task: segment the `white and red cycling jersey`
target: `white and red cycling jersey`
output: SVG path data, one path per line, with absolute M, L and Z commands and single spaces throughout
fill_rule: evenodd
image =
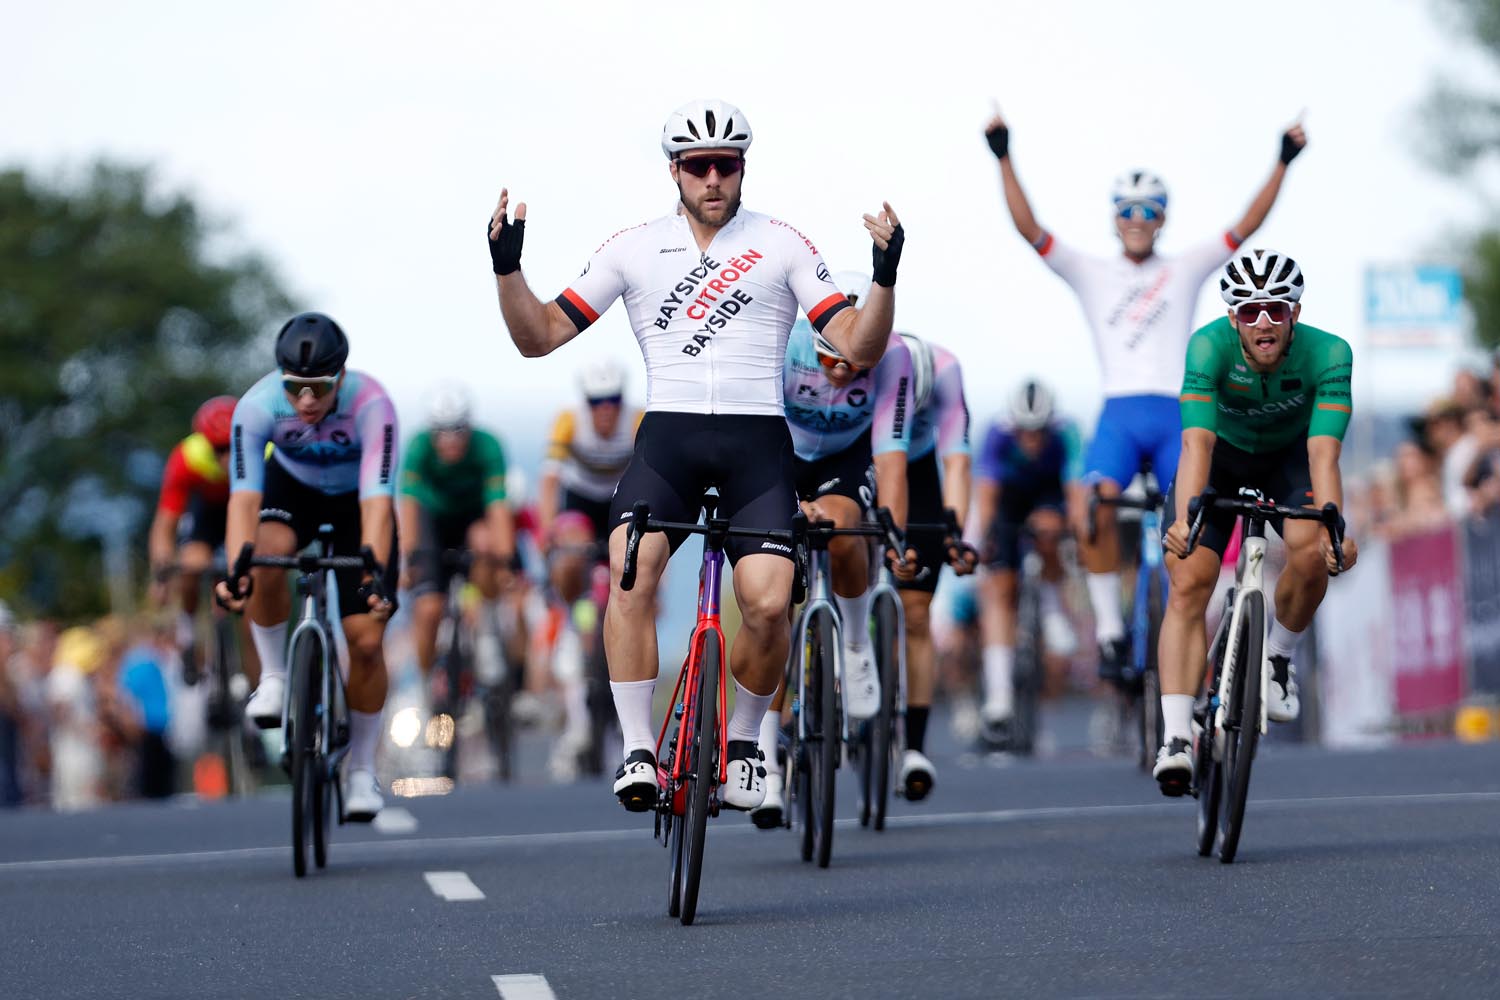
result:
M 1070 285 L 1078 297 L 1094 339 L 1101 371 L 1103 394 L 1106 398 L 1147 395 L 1176 397 L 1180 390 L 1188 341 L 1194 329 L 1193 313 L 1202 284 L 1222 266 L 1241 241 L 1229 232 L 1174 257 L 1155 254 L 1139 264 L 1120 253 L 1106 258 L 1081 253 L 1045 232 L 1037 249 L 1047 265 Z
M 555 301 L 581 331 L 591 324 L 616 300 L 623 296 L 631 325 L 643 353 L 647 374 L 647 411 L 783 416 L 783 365 L 788 336 L 800 305 L 817 331 L 850 303 L 834 284 L 816 246 L 795 228 L 775 218 L 741 208 L 715 235 L 707 251 L 700 252 L 685 216 L 669 215 L 617 233 L 597 249 L 584 270 Z

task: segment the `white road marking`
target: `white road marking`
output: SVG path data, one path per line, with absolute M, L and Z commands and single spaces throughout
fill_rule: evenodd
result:
M 425 872 L 423 876 L 432 892 L 446 901 L 475 901 L 484 899 L 485 895 L 464 872 L 453 871 Z
M 407 810 L 398 806 L 385 806 L 374 818 L 372 826 L 377 832 L 388 835 L 403 835 L 413 833 L 418 829 L 417 819 Z
M 457 837 L 408 838 L 335 844 L 336 857 L 367 860 L 444 851 L 557 846 L 563 844 L 591 844 L 639 840 L 649 835 L 646 828 L 634 828 Z M 936 827 L 1179 812 L 1185 808 L 1182 800 L 1148 803 L 1022 808 L 1004 810 L 889 816 L 886 824 L 899 827 Z M 211 863 L 262 858 L 285 859 L 287 846 L 274 846 L 157 854 L 81 857 L 44 860 L 0 862 L 0 874 L 174 864 Z M 1500 792 L 1455 792 L 1291 798 L 1250 798 L 1253 808 L 1289 811 L 1366 806 L 1418 806 L 1440 804 L 1500 804 Z M 752 825 L 714 825 L 713 837 L 759 834 Z M 857 825 L 856 818 L 836 821 L 842 829 Z
M 502 1000 L 556 1000 L 555 994 L 548 983 L 545 976 L 538 974 L 516 974 L 512 975 L 493 975 L 492 980 L 497 988 Z

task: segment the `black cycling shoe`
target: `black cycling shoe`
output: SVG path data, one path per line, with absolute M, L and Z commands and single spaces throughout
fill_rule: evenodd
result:
M 1129 639 L 1126 637 L 1099 643 L 1099 678 L 1120 687 L 1123 683 L 1131 651 Z
M 650 750 L 634 750 L 617 769 L 613 790 L 624 808 L 632 812 L 645 812 L 655 807 L 658 793 L 657 761 Z

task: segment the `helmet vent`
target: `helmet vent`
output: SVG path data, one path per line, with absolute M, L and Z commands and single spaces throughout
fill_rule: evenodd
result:
M 711 109 L 705 112 L 705 119 L 710 137 L 716 136 L 716 121 L 714 113 Z
M 689 119 L 686 123 L 688 129 L 693 139 L 698 140 L 702 138 L 699 134 L 695 124 Z

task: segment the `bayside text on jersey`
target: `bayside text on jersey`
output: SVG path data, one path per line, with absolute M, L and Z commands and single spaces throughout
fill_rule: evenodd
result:
M 647 370 L 647 410 L 696 413 L 781 415 L 783 411 L 783 363 L 788 335 L 799 305 L 819 332 L 849 301 L 833 284 L 815 245 L 789 224 L 743 208 L 716 233 L 706 253 L 699 251 L 686 217 L 672 214 L 615 234 L 595 252 L 585 270 L 555 301 L 582 332 L 617 299 L 623 296 L 633 331 L 641 347 Z
M 230 476 L 232 492 L 263 491 L 267 443 L 274 445 L 273 459 L 298 482 L 329 496 L 358 491 L 360 500 L 394 495 L 397 472 L 397 428 L 394 407 L 380 384 L 362 372 L 346 370 L 338 391 L 336 405 L 317 425 L 304 424 L 282 387 L 282 373 L 276 370 L 263 377 L 241 398 L 234 412 L 231 439 Z

